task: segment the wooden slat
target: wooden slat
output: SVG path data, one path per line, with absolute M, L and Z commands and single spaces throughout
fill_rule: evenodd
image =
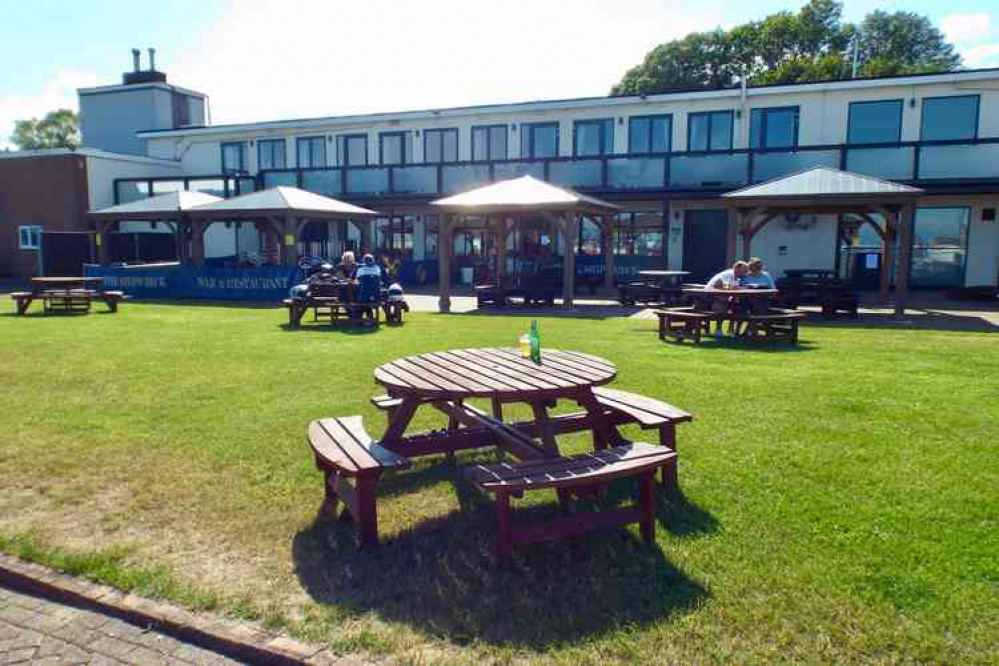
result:
M 433 352 L 425 355 L 440 363 L 448 364 L 457 371 L 467 373 L 478 381 L 488 386 L 493 390 L 505 392 L 516 390 L 516 386 L 510 382 L 509 378 L 468 360 L 461 355 L 450 352 Z
M 564 371 L 549 364 L 539 365 L 528 359 L 523 358 L 517 350 L 492 349 L 482 349 L 480 350 L 466 350 L 478 354 L 496 363 L 500 363 L 519 372 L 541 375 L 542 381 L 553 383 L 563 387 L 579 387 L 581 382 L 590 381 L 576 373 Z
M 468 377 L 455 372 L 448 368 L 438 365 L 434 360 L 418 356 L 414 356 L 393 361 L 394 366 L 404 368 L 409 371 L 432 383 L 436 384 L 451 392 L 476 392 L 489 391 L 490 387 L 484 385 Z
M 537 366 L 511 362 L 508 358 L 491 353 L 492 350 L 460 350 L 461 354 L 480 367 L 487 362 L 490 370 L 514 379 L 519 383 L 535 389 L 548 390 L 574 386 L 576 382 L 571 382 L 565 379 L 547 374 L 539 376 Z
M 375 370 L 375 379 L 385 385 L 406 391 L 412 391 L 415 389 L 432 391 L 433 392 L 439 391 L 439 387 L 421 378 L 396 367 L 392 363 L 388 363 L 381 366 Z
M 571 360 L 567 360 L 557 354 L 554 350 L 542 351 L 542 362 L 540 366 L 527 359 L 523 359 L 516 350 L 497 349 L 493 350 L 484 350 L 496 355 L 501 355 L 506 358 L 513 360 L 521 364 L 529 364 L 537 372 L 548 374 L 557 374 L 574 382 L 577 386 L 592 384 L 597 376 L 603 377 L 603 373 L 596 373 L 590 368 L 581 368 Z
M 609 408 L 624 412 L 644 425 L 658 425 L 663 419 L 673 422 L 685 422 L 693 419 L 691 414 L 670 404 L 651 398 L 633 393 L 602 387 L 596 387 L 593 391 L 599 402 Z
M 560 355 L 562 355 L 583 361 L 591 366 L 606 371 L 617 373 L 616 366 L 607 361 L 592 355 L 569 350 L 558 350 Z
M 453 403 L 439 403 L 434 405 L 466 425 L 486 427 L 494 436 L 498 444 L 521 460 L 533 460 L 547 457 L 546 453 L 535 445 L 533 441 L 507 424 L 497 421 L 480 410 L 469 405 L 457 405 Z
M 309 428 L 309 442 L 319 455 L 332 465 L 349 473 L 357 473 L 368 469 L 385 468 L 404 468 L 409 466 L 408 459 L 384 448 L 373 442 L 363 427 L 362 417 L 358 416 L 321 419 L 310 423 Z

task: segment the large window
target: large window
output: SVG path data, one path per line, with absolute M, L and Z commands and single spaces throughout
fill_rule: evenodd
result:
M 412 143 L 410 131 L 395 131 L 393 132 L 383 132 L 379 134 L 379 163 L 383 165 L 404 165 L 412 162 Z
M 695 151 L 723 151 L 732 149 L 734 116 L 732 111 L 716 111 L 712 112 L 689 113 L 688 136 L 688 150 Z
M 428 215 L 424 217 L 424 259 L 431 259 L 437 258 L 438 252 L 438 216 L 434 215 Z
M 557 157 L 559 153 L 559 126 L 557 122 L 548 122 L 544 123 L 529 123 L 521 124 L 521 157 L 534 159 L 552 157 Z
M 36 250 L 40 248 L 42 230 L 42 226 L 38 225 L 23 225 L 18 227 L 19 237 L 19 247 L 23 250 Z
M 911 282 L 913 287 L 945 288 L 963 286 L 964 281 L 970 216 L 970 210 L 966 207 L 917 208 L 915 219 L 912 256 Z
M 424 142 L 424 162 L 433 164 L 454 162 L 458 162 L 458 143 L 459 133 L 457 128 L 449 128 L 445 129 L 434 129 L 424 130 L 423 136 Z
M 951 140 L 974 139 L 978 136 L 979 105 L 980 99 L 978 95 L 924 98 L 922 102 L 921 140 Z
M 246 172 L 246 163 L 245 156 L 246 146 L 245 142 L 229 142 L 221 144 L 221 165 L 223 174 L 242 172 Z
M 795 148 L 798 144 L 799 107 L 765 108 L 752 109 L 751 114 L 750 137 L 750 148 Z
M 287 166 L 286 159 L 286 143 L 284 139 L 257 139 L 258 161 L 258 170 L 269 169 L 282 169 Z
M 663 214 L 659 212 L 629 212 L 618 214 L 614 232 L 614 250 L 616 255 L 655 257 L 664 258 L 664 227 Z
M 471 131 L 472 141 L 472 160 L 476 161 L 495 160 L 504 160 L 508 157 L 507 134 L 507 125 L 490 125 L 488 126 L 473 126 Z
M 575 121 L 573 126 L 574 156 L 590 156 L 610 154 L 614 152 L 614 118 L 582 120 Z
M 848 128 L 847 139 L 849 144 L 877 144 L 896 143 L 901 140 L 902 114 L 902 100 L 888 100 L 886 101 L 852 102 L 849 106 Z
M 325 136 L 316 136 L 314 137 L 299 137 L 296 142 L 297 150 L 297 166 L 300 168 L 315 168 L 327 166 L 325 143 Z
M 367 149 L 368 143 L 366 134 L 337 135 L 337 143 L 338 163 L 342 166 L 362 166 L 367 165 L 368 161 Z
M 653 116 L 634 116 L 629 119 L 629 153 L 650 153 L 667 152 L 671 151 L 672 115 L 657 115 Z

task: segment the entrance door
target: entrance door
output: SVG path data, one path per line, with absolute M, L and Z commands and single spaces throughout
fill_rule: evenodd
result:
M 93 234 L 81 232 L 43 232 L 42 237 L 42 268 L 45 276 L 67 276 L 74 277 L 83 275 L 83 264 L 94 261 Z
M 686 279 L 695 282 L 704 282 L 726 266 L 727 254 L 727 233 L 728 215 L 726 210 L 689 210 L 685 212 L 683 247 L 683 270 L 691 272 Z

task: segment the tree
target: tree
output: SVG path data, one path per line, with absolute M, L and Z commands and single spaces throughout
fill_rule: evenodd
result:
M 812 0 L 796 14 L 784 11 L 733 28 L 692 34 L 655 47 L 638 66 L 631 68 L 611 91 L 611 95 L 646 94 L 692 88 L 714 88 L 733 85 L 744 77 L 750 84 L 773 84 L 849 78 L 852 74 L 854 40 L 858 46 L 858 75 L 869 76 L 953 70 L 961 66 L 961 58 L 927 18 L 908 12 L 887 13 L 879 10 L 868 15 L 860 25 L 842 24 L 842 5 L 834 0 Z
M 12 141 L 21 150 L 27 150 L 57 148 L 65 148 L 76 149 L 80 143 L 79 125 L 78 114 L 69 109 L 61 109 L 50 112 L 41 119 L 35 118 L 16 121 Z

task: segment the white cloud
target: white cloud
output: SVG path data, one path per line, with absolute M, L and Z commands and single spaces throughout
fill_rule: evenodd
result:
M 10 136 L 13 132 L 15 120 L 40 117 L 51 111 L 62 108 L 78 109 L 77 88 L 97 85 L 97 76 L 90 72 L 67 69 L 62 69 L 38 91 L 33 93 L 12 95 L 0 95 L 0 149 L 14 147 L 10 142 Z
M 191 50 L 180 55 L 162 51 L 161 61 L 172 82 L 210 94 L 213 122 L 217 123 L 440 107 L 606 94 L 628 68 L 640 62 L 652 46 L 695 30 L 706 30 L 725 22 L 722 16 L 665 2 L 621 4 L 595 0 L 509 0 L 500 4 L 466 0 L 436 0 L 432 2 L 392 2 L 388 0 L 330 0 L 323 2 L 243 0 L 222 13 L 228 18 L 206 28 Z
M 990 67 L 999 67 L 999 43 L 979 45 L 968 49 L 962 53 L 967 65 L 971 67 L 981 68 Z
M 973 45 L 989 39 L 992 31 L 990 14 L 984 12 L 979 13 L 953 14 L 945 16 L 941 21 L 941 27 L 947 39 L 957 45 Z

